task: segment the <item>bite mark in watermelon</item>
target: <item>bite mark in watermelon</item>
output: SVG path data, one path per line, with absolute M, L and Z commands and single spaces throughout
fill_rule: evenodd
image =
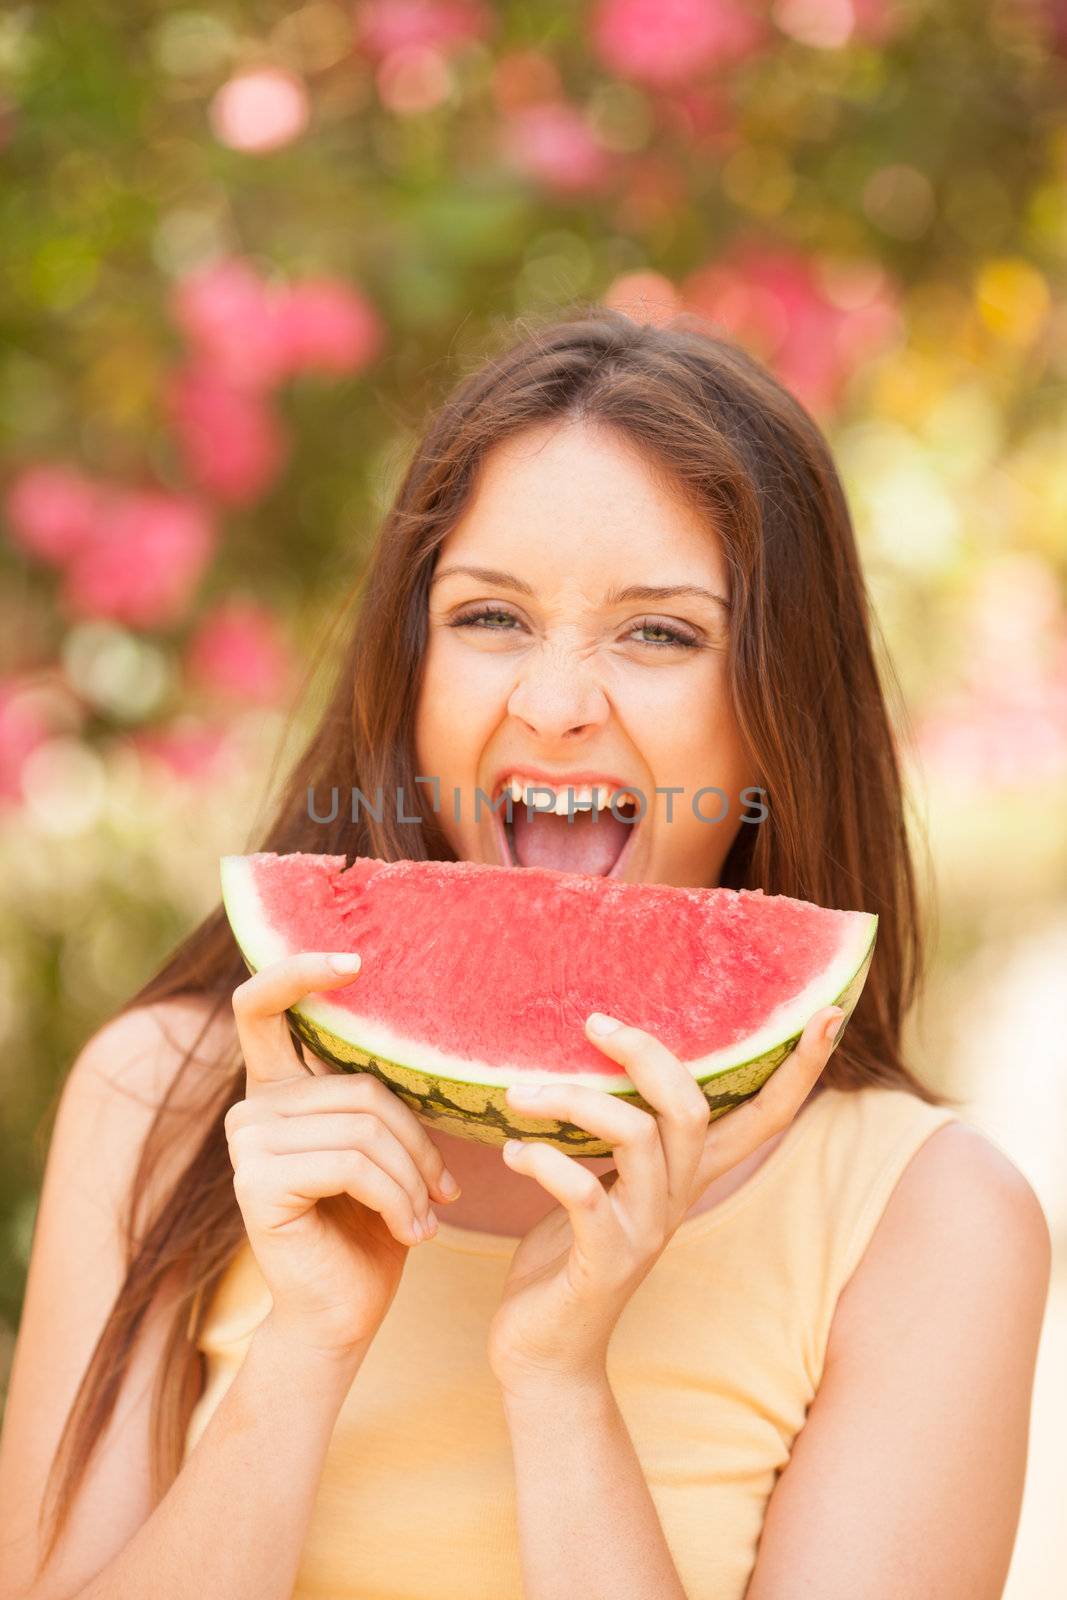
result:
M 370 1070 L 426 1120 L 451 1133 L 500 1146 L 508 1137 L 532 1137 L 583 1157 L 609 1155 L 612 1147 L 572 1123 L 517 1113 L 503 1095 L 509 1083 L 562 1080 L 601 1088 L 650 1109 L 626 1074 L 585 1038 L 585 1017 L 599 1010 L 656 1035 L 693 1072 L 716 1118 L 757 1091 L 794 1046 L 811 1015 L 833 1003 L 852 1013 L 872 959 L 878 918 L 868 913 L 834 910 L 759 891 L 684 888 L 623 881 L 538 868 L 513 868 L 469 862 L 392 862 L 332 855 L 259 853 L 221 858 L 223 901 L 238 945 L 251 972 L 299 951 L 357 951 L 363 966 L 353 983 L 310 995 L 289 1012 L 295 1028 L 316 1055 L 345 1071 Z

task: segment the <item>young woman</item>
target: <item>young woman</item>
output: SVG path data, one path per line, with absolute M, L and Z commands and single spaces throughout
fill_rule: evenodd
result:
M 867 606 L 846 504 L 825 441 L 807 414 L 759 364 L 697 323 L 643 326 L 595 305 L 526 335 L 459 385 L 420 440 L 373 555 L 332 699 L 293 776 L 262 849 L 500 861 L 503 847 L 489 812 L 434 810 L 426 774 L 469 797 L 516 777 L 561 788 L 603 780 L 651 797 L 635 833 L 605 825 L 596 855 L 581 824 L 518 813 L 516 862 L 614 870 L 635 881 L 761 888 L 880 915 L 876 961 L 845 1037 L 829 1061 L 836 1010 L 821 1011 L 760 1095 L 713 1124 L 691 1077 L 654 1037 L 591 1019 L 587 1033 L 642 1088 L 654 1115 L 587 1089 L 546 1089 L 539 1104 L 613 1140 L 612 1159 L 580 1161 L 532 1141 L 506 1153 L 425 1124 L 371 1075 L 337 1075 L 299 1046 L 284 1014 L 304 993 L 351 980 L 325 953 L 306 953 L 248 978 L 219 909 L 79 1055 L 63 1093 L 47 1166 L 2 1448 L 3 1600 L 289 1600 L 575 1600 L 794 1600 L 991 1600 L 1003 1590 L 1023 1485 L 1031 1380 L 1048 1276 L 1047 1227 L 1030 1188 L 1006 1159 L 914 1080 L 901 1055 L 901 1024 L 917 985 L 917 913 L 894 746 L 870 645 Z M 313 821 L 307 794 L 377 788 L 421 794 L 421 821 Z M 730 815 L 713 827 L 656 790 L 714 785 L 731 797 Z M 756 827 L 741 822 L 741 791 L 763 787 L 769 815 Z

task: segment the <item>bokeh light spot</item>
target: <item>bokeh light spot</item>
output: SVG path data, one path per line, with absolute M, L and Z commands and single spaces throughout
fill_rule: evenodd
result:
M 212 128 L 220 142 L 231 148 L 251 153 L 267 153 L 291 143 L 305 131 L 310 117 L 309 97 L 303 82 L 292 73 L 271 67 L 241 73 L 225 82 L 213 97 L 209 112 Z

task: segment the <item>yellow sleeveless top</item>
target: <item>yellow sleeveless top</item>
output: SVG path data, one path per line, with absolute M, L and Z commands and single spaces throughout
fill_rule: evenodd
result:
M 608 1376 L 642 1466 L 685 1592 L 693 1600 L 741 1600 L 752 1572 L 767 1503 L 819 1384 L 833 1311 L 908 1161 L 929 1136 L 955 1115 L 903 1091 L 869 1087 L 857 1091 L 823 1090 L 810 1100 L 761 1167 L 724 1201 L 683 1223 L 622 1313 L 608 1352 Z M 487 1365 L 484 1342 L 517 1239 L 458 1228 L 442 1219 L 437 1236 L 411 1251 L 394 1300 L 339 1412 L 326 1457 L 294 1591 L 297 1600 L 519 1600 L 522 1589 L 510 1443 L 497 1387 Z M 270 1309 L 270 1293 L 246 1242 L 219 1283 L 197 1343 L 206 1357 L 207 1382 L 190 1422 L 185 1449 L 191 1451 L 240 1365 L 255 1328 Z

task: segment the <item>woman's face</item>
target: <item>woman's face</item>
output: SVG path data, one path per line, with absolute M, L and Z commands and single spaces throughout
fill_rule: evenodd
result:
M 744 749 L 727 690 L 728 574 L 715 536 L 697 511 L 669 491 L 625 438 L 603 427 L 540 425 L 495 448 L 485 460 L 471 505 L 440 551 L 430 595 L 427 653 L 416 726 L 418 772 L 438 780 L 439 820 L 456 857 L 473 861 L 538 866 L 675 885 L 714 885 L 739 824 L 757 801 L 741 792 L 758 781 Z M 499 800 L 511 781 L 524 798 L 513 801 L 511 825 Z

